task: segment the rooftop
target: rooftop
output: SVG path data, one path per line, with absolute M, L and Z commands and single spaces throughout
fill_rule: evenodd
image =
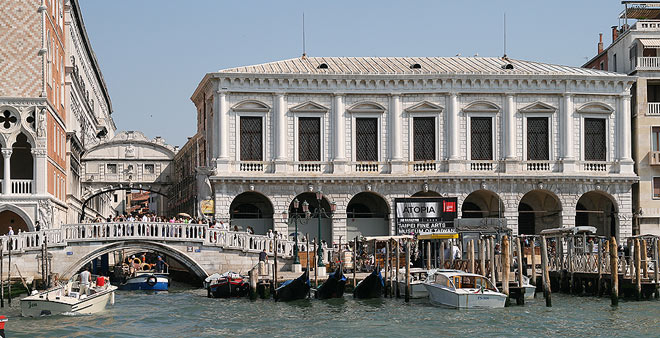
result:
M 218 71 L 220 73 L 271 74 L 325 74 L 332 75 L 336 74 L 391 75 L 437 74 L 489 74 L 534 75 L 580 75 L 603 76 L 619 76 L 620 74 L 598 70 L 497 57 L 460 57 L 301 57 L 267 63 L 229 68 Z

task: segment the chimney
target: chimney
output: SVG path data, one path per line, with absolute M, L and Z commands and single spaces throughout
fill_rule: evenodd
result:
M 613 42 L 617 39 L 619 34 L 618 27 L 616 26 L 612 26 L 612 42 Z
M 602 53 L 603 51 L 603 33 L 599 33 L 599 37 L 598 50 L 598 54 Z

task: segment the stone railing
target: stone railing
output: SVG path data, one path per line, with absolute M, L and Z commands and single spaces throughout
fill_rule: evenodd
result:
M 483 161 L 479 160 L 472 160 L 474 161 L 469 161 L 469 169 L 472 171 L 494 171 L 496 168 L 496 162 L 498 161 L 491 161 L 487 160 Z
M 583 171 L 594 172 L 608 172 L 609 170 L 609 163 L 605 162 L 595 161 L 586 161 L 582 163 L 583 167 Z
M 545 160 L 547 161 L 527 161 L 523 162 L 523 170 L 528 171 L 537 171 L 545 172 L 554 171 L 554 161 L 549 161 Z
M 635 68 L 635 69 L 640 70 L 656 70 L 660 69 L 660 57 L 637 57 Z
M 415 162 L 412 164 L 413 172 L 433 172 L 437 171 L 437 166 L 436 162 L 430 161 L 421 161 L 419 162 Z
M 239 163 L 238 164 L 238 170 L 242 172 L 264 172 L 265 167 L 264 162 L 257 162 L 259 161 L 251 162 L 243 161 Z
M 648 102 L 648 106 L 647 115 L 660 115 L 660 102 Z
M 325 172 L 325 168 L 327 167 L 327 163 L 325 162 L 303 161 L 305 162 L 296 162 L 295 165 L 296 171 L 301 172 L 314 172 L 318 173 Z
M 378 173 L 381 171 L 380 164 L 377 162 L 362 162 L 360 163 L 356 163 L 354 164 L 355 172 L 365 172 Z
M 30 179 L 11 179 L 10 182 L 11 182 L 12 192 L 14 194 L 31 194 L 32 192 L 32 180 Z
M 11 243 L 12 253 L 19 253 L 34 250 L 40 250 L 46 237 L 48 247 L 57 247 L 66 246 L 70 243 L 93 242 L 109 242 L 125 240 L 137 240 L 167 242 L 196 242 L 204 246 L 216 247 L 227 249 L 239 250 L 243 252 L 258 253 L 265 249 L 269 255 L 273 255 L 276 249 L 279 257 L 292 258 L 294 241 L 286 239 L 279 239 L 276 246 L 274 240 L 264 235 L 256 235 L 245 232 L 239 232 L 210 228 L 206 225 L 198 224 L 147 222 L 111 222 L 109 223 L 89 223 L 66 225 L 58 229 L 43 230 L 38 232 L 23 232 L 17 235 L 0 237 L 0 246 L 5 256 Z M 325 260 L 332 255 L 332 249 L 324 248 Z

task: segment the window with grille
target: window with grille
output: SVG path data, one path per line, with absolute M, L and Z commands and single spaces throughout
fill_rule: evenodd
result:
M 544 117 L 531 117 L 527 119 L 527 160 L 549 160 L 548 122 L 548 118 Z
M 493 160 L 492 122 L 492 118 L 488 117 L 471 117 L 471 160 Z
M 356 140 L 355 144 L 356 158 L 357 161 L 377 161 L 378 159 L 377 126 L 378 118 L 356 118 L 355 125 L 355 134 Z
M 321 142 L 320 137 L 320 118 L 314 117 L 300 117 L 298 120 L 299 145 L 298 154 L 299 161 L 321 161 L 320 146 Z
M 263 153 L 262 150 L 262 117 L 240 117 L 240 159 L 243 161 L 261 161 Z
M 606 123 L 605 119 L 597 118 L 585 118 L 584 142 L 585 160 L 590 161 L 606 161 L 606 153 L 607 149 L 606 142 L 606 136 L 605 131 Z
M 660 199 L 660 177 L 654 177 L 653 180 L 653 198 L 656 199 Z
M 107 173 L 110 174 L 116 174 L 117 172 L 117 165 L 115 164 L 107 164 Z
M 417 117 L 413 119 L 413 127 L 414 161 L 420 161 L 435 160 L 435 117 Z
M 652 151 L 660 151 L 660 127 L 652 127 L 652 134 L 651 139 Z

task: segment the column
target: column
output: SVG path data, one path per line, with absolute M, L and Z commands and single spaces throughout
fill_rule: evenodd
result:
M 229 171 L 228 140 L 228 107 L 226 93 L 219 90 L 214 101 L 214 122 L 218 122 L 215 125 L 215 129 L 213 133 L 214 140 L 212 140 L 217 151 L 213 153 L 217 153 L 217 170 L 220 172 L 225 172 Z
M 563 172 L 573 172 L 576 170 L 575 165 L 574 148 L 573 125 L 573 98 L 571 94 L 564 94 L 563 99 L 563 110 L 561 115 L 562 123 L 562 130 L 560 139 L 563 143 L 562 146 L 563 152 L 562 156 L 563 168 Z
M 390 142 L 389 146 L 391 155 L 390 162 L 391 160 L 391 173 L 402 173 L 406 171 L 406 166 L 403 160 L 402 151 L 402 109 L 400 95 L 396 94 L 390 95 L 389 111 L 390 134 L 388 138 Z
M 459 163 L 459 129 L 458 95 L 455 93 L 450 93 L 448 100 L 447 123 L 448 121 L 447 133 L 449 146 L 448 151 L 449 169 L 450 173 L 462 170 Z
M 617 128 L 620 139 L 617 143 L 620 148 L 617 153 L 619 157 L 618 159 L 620 168 L 619 167 L 620 173 L 633 173 L 633 162 L 631 156 L 631 126 L 630 95 L 622 95 L 619 99 L 617 112 L 618 116 L 618 123 Z
M 345 150 L 346 146 L 345 133 L 345 121 L 344 117 L 345 111 L 343 94 L 335 94 L 333 100 L 332 128 L 333 132 L 332 136 L 334 156 L 333 159 L 333 173 L 344 173 L 348 170 L 346 166 L 347 160 Z
M 32 153 L 34 158 L 34 164 L 33 187 L 33 193 L 39 195 L 45 195 L 46 193 L 48 175 L 47 170 L 47 150 L 42 148 L 38 148 L 36 149 L 32 149 Z
M 2 193 L 5 195 L 11 194 L 10 163 L 10 158 L 12 154 L 12 148 L 3 148 L 2 150 L 4 170 L 3 172 Z
M 218 131 L 219 123 L 219 113 L 220 109 L 219 100 L 219 96 L 211 102 L 212 106 L 210 108 L 209 105 L 205 100 L 203 109 L 207 112 L 206 118 L 207 126 L 213 126 L 210 128 L 207 127 L 207 142 L 208 146 L 206 151 L 209 157 L 209 163 L 218 157 L 219 149 Z M 212 117 L 210 122 L 209 111 L 210 110 Z
M 515 107 L 513 94 L 507 94 L 505 102 L 504 122 L 505 128 L 505 135 L 504 139 L 505 143 L 505 171 L 508 172 L 517 171 L 516 162 L 516 153 L 515 149 L 516 145 L 516 134 Z
M 275 172 L 286 172 L 287 168 L 286 163 L 287 159 L 286 155 L 287 137 L 286 115 L 287 107 L 284 93 L 278 93 L 274 95 L 274 105 L 275 110 L 273 114 L 275 122 L 274 124 L 275 128 L 273 135 L 275 143 L 275 152 L 274 156 L 275 164 Z

